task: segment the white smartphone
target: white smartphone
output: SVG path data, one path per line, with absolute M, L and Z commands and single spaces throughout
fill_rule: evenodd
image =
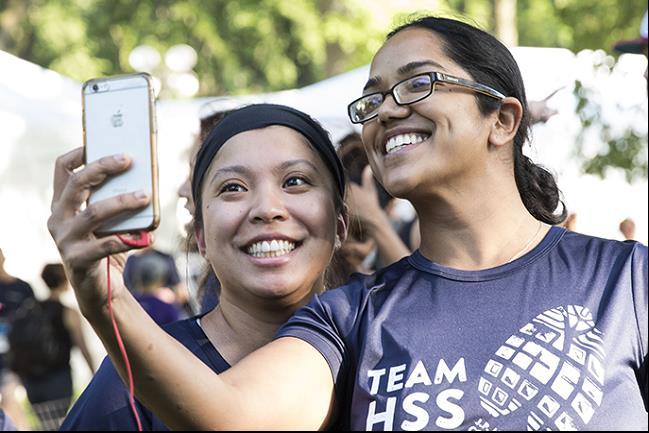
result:
M 101 235 L 154 230 L 159 225 L 158 174 L 156 139 L 155 101 L 150 74 L 142 73 L 87 80 L 82 87 L 84 144 L 86 165 L 108 155 L 125 154 L 131 158 L 132 162 L 128 170 L 110 179 L 91 191 L 88 201 L 89 205 L 117 195 L 144 190 L 151 196 L 151 203 L 145 208 L 113 218 L 101 226 L 95 233 Z

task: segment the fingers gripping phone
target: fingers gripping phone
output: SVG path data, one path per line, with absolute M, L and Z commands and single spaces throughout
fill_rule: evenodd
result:
M 118 195 L 142 190 L 148 193 L 151 198 L 149 205 L 142 209 L 112 218 L 94 231 L 98 235 L 155 230 L 159 223 L 158 172 L 156 146 L 155 101 L 150 74 L 142 73 L 87 80 L 82 87 L 84 144 L 85 148 L 85 164 L 91 163 L 103 157 L 118 154 L 127 154 L 131 159 L 131 165 L 128 170 L 113 177 L 91 191 L 87 205 Z

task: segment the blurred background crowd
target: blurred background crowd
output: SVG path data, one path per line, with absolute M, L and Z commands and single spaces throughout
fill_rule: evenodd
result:
M 72 401 L 85 386 L 104 354 L 100 344 L 78 313 L 55 247 L 47 232 L 53 161 L 58 155 L 81 144 L 80 83 L 94 77 L 138 71 L 150 72 L 155 78 L 158 101 L 159 160 L 162 221 L 154 246 L 130 255 L 125 272 L 126 285 L 158 323 L 163 324 L 212 308 L 218 298 L 218 283 L 202 284 L 210 275 L 192 243 L 190 225 L 192 205 L 186 179 L 196 144 L 227 110 L 251 102 L 287 103 L 314 116 L 330 131 L 350 178 L 348 203 L 352 216 L 351 232 L 334 265 L 342 280 L 352 272 L 371 272 L 408 254 L 418 247 L 418 224 L 409 203 L 391 198 L 372 178 L 357 130 L 347 120 L 345 105 L 359 95 L 368 71 L 367 64 L 389 30 L 413 12 L 421 10 L 464 19 L 489 31 L 511 48 L 525 79 L 535 123 L 528 153 L 556 174 L 570 215 L 563 225 L 571 230 L 614 239 L 635 239 L 647 244 L 647 2 L 607 0 L 373 0 L 255 0 L 117 1 L 97 0 L 0 0 L 0 305 L 0 395 L 2 407 L 20 429 L 56 429 Z

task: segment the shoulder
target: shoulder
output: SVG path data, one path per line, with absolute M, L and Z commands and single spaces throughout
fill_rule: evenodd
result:
M 33 290 L 30 284 L 23 280 L 18 278 L 17 277 L 15 281 L 12 285 L 11 283 L 11 288 L 16 292 L 20 292 L 25 296 L 30 297 L 34 297 Z
M 388 293 L 398 287 L 413 271 L 418 272 L 408 263 L 410 258 L 406 257 L 372 274 L 353 274 L 345 285 L 327 291 L 313 298 L 305 309 L 320 310 L 320 314 L 325 314 L 334 320 L 343 320 L 350 323 L 354 322 L 358 315 L 362 312 L 373 295 L 377 293 Z
M 583 257 L 589 260 L 605 261 L 612 260 L 618 260 L 622 258 L 632 258 L 635 260 L 647 260 L 647 246 L 637 241 L 621 241 L 603 238 L 582 234 L 576 232 L 566 231 L 558 245 L 560 251 L 568 253 L 572 256 L 579 257 Z
M 188 319 L 179 320 L 163 326 L 163 329 L 170 335 L 180 342 L 186 345 L 188 340 L 195 340 L 196 334 L 196 330 L 199 328 L 196 322 L 197 317 L 187 318 Z
M 371 292 L 390 285 L 400 279 L 404 272 L 412 269 L 409 261 L 409 257 L 405 257 L 400 260 L 371 274 L 354 273 L 345 284 L 337 288 L 328 290 L 321 294 L 320 297 L 325 299 L 339 297 L 361 297 L 366 296 Z

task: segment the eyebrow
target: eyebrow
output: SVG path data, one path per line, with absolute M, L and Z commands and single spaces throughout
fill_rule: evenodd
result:
M 240 165 L 233 165 L 217 169 L 212 176 L 211 181 L 212 182 L 220 176 L 226 176 L 230 174 L 236 174 L 245 176 L 250 175 L 251 171 L 244 166 Z
M 442 65 L 432 60 L 424 60 L 422 61 L 417 61 L 411 62 L 399 68 L 396 72 L 400 75 L 405 75 L 413 72 L 417 69 L 423 66 L 434 66 L 438 68 L 444 69 Z
M 421 61 L 414 61 L 402 66 L 397 69 L 397 75 L 402 76 L 407 75 L 413 72 L 419 68 L 423 66 L 433 66 L 441 69 L 445 69 L 442 65 L 432 60 L 423 60 Z M 369 77 L 363 89 L 365 91 L 370 88 L 378 86 L 382 81 L 380 76 Z
M 317 167 L 311 161 L 304 159 L 297 159 L 295 160 L 285 161 L 274 169 L 273 171 L 277 172 L 281 172 L 291 168 L 295 166 L 301 165 L 303 164 L 308 166 L 317 173 L 319 171 Z
M 234 174 L 249 177 L 253 177 L 253 171 L 249 168 L 242 165 L 231 165 L 233 166 L 228 166 L 217 169 L 211 179 L 212 182 L 219 177 Z M 283 162 L 272 170 L 274 172 L 282 172 L 295 166 L 304 164 L 309 166 L 313 171 L 318 172 L 318 168 L 311 161 L 304 159 L 297 159 Z

